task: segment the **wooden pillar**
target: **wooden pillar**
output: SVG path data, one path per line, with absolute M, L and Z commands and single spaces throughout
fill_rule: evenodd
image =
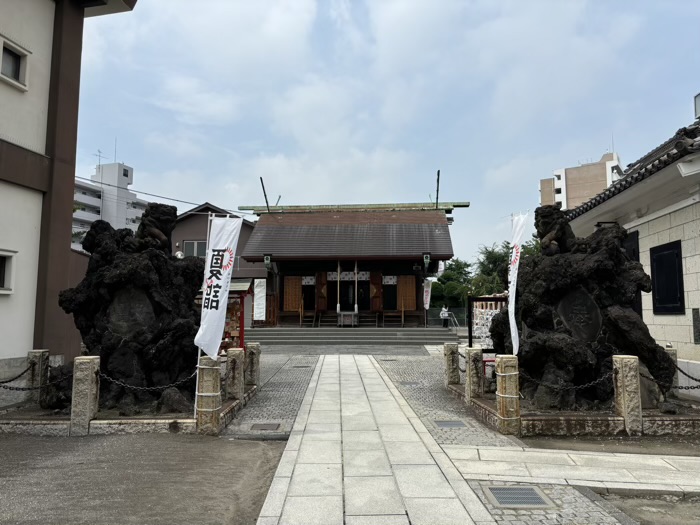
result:
M 340 289 L 341 269 L 340 262 L 338 259 L 337 268 L 337 310 L 336 308 L 337 313 L 340 313 Z
M 358 270 L 357 259 L 355 262 L 354 273 L 355 283 L 354 304 L 354 310 L 357 315 L 358 311 Z

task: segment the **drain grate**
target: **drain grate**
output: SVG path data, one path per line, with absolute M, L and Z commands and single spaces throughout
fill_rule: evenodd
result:
M 461 428 L 466 426 L 462 421 L 454 420 L 434 420 L 435 425 L 440 428 Z
M 309 365 L 295 365 L 291 367 L 294 368 L 298 368 L 307 369 L 312 367 Z
M 551 508 L 555 506 L 553 502 L 537 487 L 529 486 L 490 486 L 485 488 L 485 494 L 494 506 L 504 508 L 528 509 L 547 508 Z
M 257 430 L 272 431 L 277 430 L 281 427 L 279 423 L 256 423 L 251 426 L 251 430 Z
M 381 359 L 381 361 L 388 362 L 394 362 L 398 360 L 396 359 Z
M 418 382 L 408 381 L 402 381 L 398 383 L 405 386 L 415 386 L 420 384 Z

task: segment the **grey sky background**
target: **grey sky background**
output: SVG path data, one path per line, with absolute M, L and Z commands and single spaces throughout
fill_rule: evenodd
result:
M 613 145 L 626 166 L 693 121 L 692 99 L 700 90 L 700 2 L 693 0 L 622 1 L 546 0 L 289 0 L 249 1 L 227 0 L 140 0 L 132 13 L 85 20 L 77 176 L 88 177 L 93 173 L 98 148 L 112 162 L 115 136 L 118 140 L 117 160 L 134 167 L 134 189 L 195 202 L 208 201 L 224 208 L 264 204 L 259 178 L 263 177 L 272 203 L 281 195 L 280 205 L 427 201 L 435 196 L 435 172 L 441 170 L 440 201 L 471 201 L 471 209 L 456 210 L 452 234 L 456 257 L 473 259 L 480 245 L 490 245 L 510 238 L 510 214 L 535 209 L 539 201 L 538 180 L 551 175 L 552 170 L 598 159 Z M 179 213 L 192 206 L 178 205 Z

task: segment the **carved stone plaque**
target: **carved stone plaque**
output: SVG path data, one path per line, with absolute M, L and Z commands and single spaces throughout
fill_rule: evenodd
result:
M 571 331 L 574 338 L 587 342 L 591 342 L 596 340 L 599 334 L 602 323 L 602 319 L 600 311 L 594 300 L 588 292 L 580 286 L 565 296 L 559 303 L 557 311 L 562 320 L 567 328 Z

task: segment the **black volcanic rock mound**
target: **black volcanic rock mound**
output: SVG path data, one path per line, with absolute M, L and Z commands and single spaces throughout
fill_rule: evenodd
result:
M 171 255 L 171 235 L 177 216 L 176 207 L 151 202 L 144 213 L 136 235 L 129 229 L 114 230 L 106 221 L 96 221 L 84 238 L 83 248 L 91 254 L 85 278 L 74 288 L 62 291 L 59 296 L 59 306 L 72 315 L 89 354 L 101 356 L 101 371 L 108 376 L 129 385 L 145 387 L 165 386 L 186 378 L 195 370 L 198 352 L 193 341 L 199 326 L 199 311 L 194 302 L 202 282 L 204 262 L 201 258 L 189 257 L 180 260 Z M 100 406 L 104 408 L 123 408 L 153 404 L 160 398 L 162 392 L 127 389 L 113 382 L 101 379 Z M 69 393 L 54 392 L 48 397 L 53 408 L 63 408 L 69 400 Z M 178 386 L 185 393 L 194 391 L 194 379 Z
M 642 319 L 632 308 L 637 292 L 651 292 L 651 281 L 640 263 L 630 259 L 622 246 L 628 233 L 618 224 L 603 226 L 585 239 L 575 238 L 563 212 L 556 206 L 542 206 L 535 211 L 536 230 L 541 243 L 541 254 L 523 258 L 520 264 L 517 286 L 515 319 L 520 333 L 519 365 L 521 372 L 521 388 L 523 395 L 541 409 L 581 409 L 609 405 L 613 397 L 612 381 L 607 380 L 583 389 L 552 389 L 537 382 L 569 387 L 585 385 L 612 371 L 612 355 L 619 354 L 638 356 L 654 378 L 664 384 L 671 384 L 675 370 L 673 361 L 666 351 L 654 341 Z M 490 329 L 495 351 L 499 353 L 513 353 L 507 309 L 503 309 L 494 319 Z M 525 374 L 537 381 L 525 379 Z

